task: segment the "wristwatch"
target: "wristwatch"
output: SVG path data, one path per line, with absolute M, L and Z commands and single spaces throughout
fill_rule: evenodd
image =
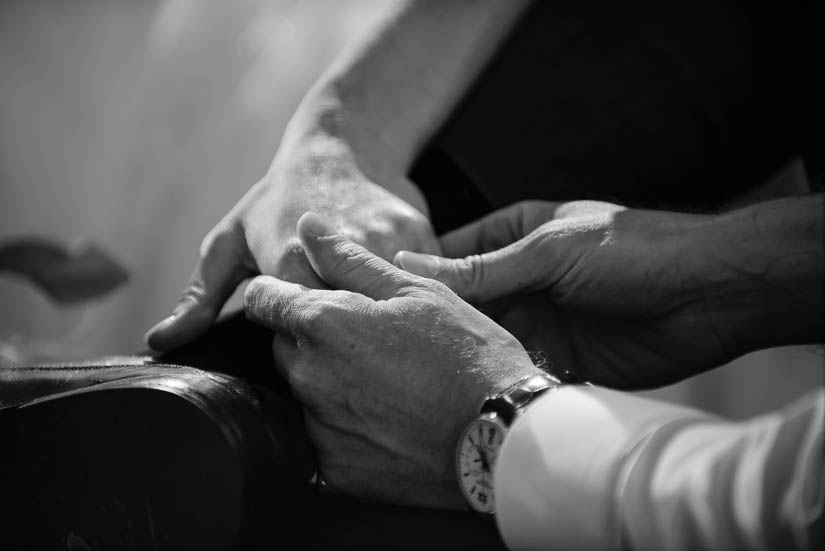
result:
M 495 513 L 495 500 L 493 475 L 497 457 L 509 428 L 520 413 L 530 402 L 538 396 L 563 384 L 558 378 L 548 374 L 539 374 L 522 379 L 499 394 L 487 398 L 482 407 L 479 416 L 469 424 L 460 437 L 456 452 L 456 467 L 458 482 L 465 499 L 472 509 L 480 513 L 491 514 Z

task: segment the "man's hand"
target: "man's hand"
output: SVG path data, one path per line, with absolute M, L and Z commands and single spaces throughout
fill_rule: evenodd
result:
M 458 508 L 463 504 L 454 472 L 455 446 L 462 430 L 477 413 L 485 397 L 525 377 L 539 372 L 515 338 L 439 283 L 404 272 L 346 238 L 321 218 L 309 212 L 298 221 L 298 237 L 314 270 L 332 290 L 317 290 L 264 275 L 252 280 L 245 292 L 245 310 L 249 318 L 275 330 L 274 352 L 276 361 L 305 410 L 308 434 L 317 448 L 320 474 L 332 489 L 359 496 L 411 505 Z
M 439 253 L 440 247 L 426 216 L 412 205 L 365 178 L 344 155 L 324 148 L 320 153 L 280 152 L 266 177 L 252 188 L 233 209 L 204 239 L 198 263 L 172 315 L 151 329 L 147 335 L 147 342 L 151 348 L 161 351 L 172 349 L 195 338 L 209 327 L 230 295 L 243 280 L 255 274 L 262 273 L 311 287 L 324 286 L 308 263 L 294 230 L 299 216 L 309 210 L 322 213 L 336 223 L 343 233 L 382 258 L 390 259 L 400 249 Z M 411 197 L 412 201 L 423 206 L 423 199 Z
M 625 209 L 616 205 L 589 201 L 567 203 L 527 202 L 513 205 L 441 238 L 445 254 L 455 260 L 400 251 L 394 263 L 414 273 L 443 281 L 465 299 L 484 306 L 497 321 L 514 334 L 529 349 L 542 352 L 557 368 L 573 370 L 594 383 L 621 388 L 641 388 L 671 383 L 714 367 L 755 348 L 788 343 L 782 339 L 815 339 L 820 322 L 806 321 L 822 301 L 821 283 L 816 285 L 817 272 L 821 277 L 822 231 L 821 198 L 785 204 L 777 208 L 715 216 Z M 795 316 L 775 317 L 779 312 L 795 312 Z

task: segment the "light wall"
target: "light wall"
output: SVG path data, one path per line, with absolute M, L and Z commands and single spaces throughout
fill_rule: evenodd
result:
M 101 244 L 131 270 L 129 286 L 100 301 L 67 310 L 58 309 L 32 287 L 6 277 L 0 278 L 0 340 L 23 342 L 47 355 L 84 357 L 138 350 L 144 330 L 169 313 L 195 262 L 201 238 L 266 171 L 287 121 L 305 91 L 341 48 L 393 4 L 383 0 L 315 0 L 311 1 L 269 0 L 120 0 L 20 0 L 0 2 L 0 238 L 32 233 L 68 241 L 87 237 Z

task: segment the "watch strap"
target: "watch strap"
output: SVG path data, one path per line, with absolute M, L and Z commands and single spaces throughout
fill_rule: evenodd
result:
M 518 381 L 500 393 L 485 400 L 481 410 L 481 414 L 492 412 L 496 413 L 509 427 L 519 412 L 538 396 L 563 384 L 557 377 L 546 373 L 541 373 L 527 377 Z

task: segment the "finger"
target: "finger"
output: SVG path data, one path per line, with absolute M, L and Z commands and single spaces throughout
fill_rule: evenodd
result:
M 296 340 L 311 335 L 312 324 L 319 313 L 316 304 L 317 296 L 328 291 L 311 290 L 301 285 L 281 280 L 271 276 L 258 276 L 251 280 L 244 291 L 244 309 L 246 317 L 257 324 L 267 327 L 278 333 L 284 333 Z
M 179 301 L 171 315 L 151 328 L 144 337 L 146 344 L 155 351 L 167 351 L 180 346 L 196 338 L 210 326 L 233 291 L 251 272 L 245 260 L 249 254 L 241 231 L 226 230 L 209 234 L 201 246 L 201 256 Z
M 307 212 L 298 220 L 297 231 L 308 259 L 316 273 L 328 284 L 335 289 L 348 290 L 378 300 L 385 300 L 396 296 L 415 281 L 414 277 L 373 254 L 361 246 L 340 235 L 337 230 L 325 220 L 313 213 Z
M 465 300 L 475 303 L 482 303 L 518 292 L 534 290 L 542 278 L 543 269 L 541 256 L 535 253 L 535 239 L 529 236 L 506 247 L 488 253 L 453 259 L 404 251 L 397 253 L 395 263 L 405 270 L 418 275 L 438 280 L 445 284 Z
M 445 258 L 459 258 L 477 254 L 482 254 L 502 248 L 524 237 L 548 220 L 552 219 L 559 204 L 543 201 L 523 201 L 495 211 L 480 219 L 441 236 L 440 241 Z

